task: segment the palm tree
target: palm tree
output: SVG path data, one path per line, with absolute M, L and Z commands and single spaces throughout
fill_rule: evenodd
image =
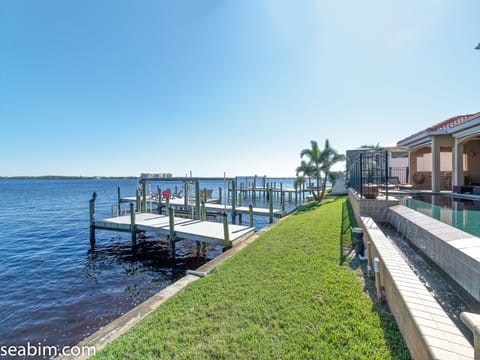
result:
M 312 165 L 303 160 L 302 159 L 300 166 L 297 167 L 296 170 L 297 179 L 295 181 L 295 185 L 300 186 L 304 184 L 305 182 L 305 176 L 308 180 L 308 184 L 312 183 L 311 182 L 311 177 L 312 177 L 314 173 L 314 169 Z M 312 188 L 311 191 L 313 190 Z
M 319 199 L 322 200 L 325 194 L 327 180 L 329 176 L 330 172 L 332 166 L 340 161 L 344 161 L 346 157 L 342 154 L 339 154 L 336 150 L 331 147 L 327 138 L 325 144 L 325 148 L 321 152 L 320 161 L 321 165 L 321 169 L 324 174 L 324 180 L 322 186 L 322 192 L 320 197 L 319 195 Z
M 311 148 L 303 149 L 300 154 L 301 159 L 306 156 L 310 165 L 312 169 L 312 176 L 315 176 L 316 182 L 317 194 L 313 196 L 318 200 L 320 197 L 320 187 L 322 159 L 322 153 L 316 141 L 312 140 L 311 143 Z

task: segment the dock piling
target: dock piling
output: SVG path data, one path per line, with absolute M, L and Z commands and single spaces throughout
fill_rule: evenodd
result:
M 157 187 L 158 199 L 158 214 L 161 215 L 162 205 L 162 196 L 161 189 L 158 185 Z
M 254 219 L 253 210 L 253 206 L 251 203 L 249 206 L 249 215 L 250 227 L 254 227 Z
M 121 216 L 121 190 L 119 185 L 117 188 L 118 207 L 118 216 Z
M 200 220 L 202 221 L 206 221 L 206 214 L 205 201 L 202 201 L 201 204 L 201 215 Z
M 228 219 L 226 212 L 224 212 L 223 215 L 223 221 L 224 235 L 224 239 L 225 243 L 227 246 L 231 246 L 231 243 L 229 237 Z
M 231 215 L 232 219 L 232 224 L 235 224 L 236 222 L 236 183 L 236 179 L 233 179 L 232 182 L 232 211 Z
M 147 199 L 146 184 L 144 181 L 142 184 L 142 204 L 141 208 L 143 213 L 147 212 Z
M 135 211 L 140 211 L 140 196 L 139 191 L 140 190 L 136 189 L 136 207 Z
M 92 198 L 89 202 L 90 212 L 90 239 L 91 249 L 93 250 L 95 247 L 95 204 L 97 195 L 95 191 L 94 193 L 93 191 Z
M 176 238 L 175 229 L 174 215 L 174 211 L 173 207 L 169 207 L 168 209 L 169 223 L 169 234 L 170 252 L 170 256 L 171 258 L 175 258 L 175 242 Z
M 199 220 L 200 218 L 200 193 L 199 182 L 197 179 L 195 182 L 195 220 Z
M 187 181 L 185 181 L 184 184 L 184 209 L 187 213 L 188 209 L 188 205 L 189 189 L 188 191 L 189 186 Z
M 130 205 L 130 215 L 131 223 L 130 228 L 131 234 L 132 248 L 135 248 L 136 246 L 136 234 L 135 215 L 135 210 L 133 202 L 131 202 Z
M 270 187 L 268 194 L 269 200 L 269 223 L 273 223 L 273 191 Z

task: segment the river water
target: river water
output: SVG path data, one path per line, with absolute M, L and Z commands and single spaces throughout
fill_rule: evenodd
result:
M 80 180 L 0 179 L 1 204 L 0 209 L 0 346 L 23 345 L 27 343 L 58 346 L 73 345 L 184 275 L 187 269 L 194 269 L 221 253 L 222 248 L 218 246 L 208 246 L 206 255 L 196 257 L 196 243 L 185 241 L 177 243 L 176 260 L 168 258 L 168 245 L 155 235 L 139 241 L 136 255 L 131 252 L 130 234 L 103 231 L 97 230 L 97 243 L 95 252 L 90 252 L 88 203 L 94 191 L 98 194 L 96 215 L 98 219 L 111 216 L 112 206 L 117 200 L 117 186 L 121 186 L 122 196 L 134 196 L 138 185 L 137 180 Z M 213 188 L 215 196 L 224 181 L 202 183 L 200 187 Z M 268 224 L 268 218 L 256 216 L 255 223 L 257 229 Z M 258 195 L 254 206 L 267 207 L 266 199 Z M 287 196 L 286 211 L 296 208 L 295 202 L 289 202 Z M 283 187 L 292 187 L 292 180 L 283 180 Z M 244 205 L 248 205 L 253 200 L 244 199 Z M 275 209 L 281 205 L 276 198 Z

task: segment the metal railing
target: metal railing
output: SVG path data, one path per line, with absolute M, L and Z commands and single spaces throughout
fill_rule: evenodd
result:
M 388 180 L 389 176 L 388 155 L 387 151 L 372 150 L 359 154 L 351 163 L 347 173 L 349 187 L 353 188 L 358 193 L 363 197 L 376 197 L 375 192 L 378 194 L 378 188 L 383 187 L 385 190 L 385 196 L 388 200 Z
M 400 184 L 406 184 L 408 183 L 409 175 L 409 167 L 390 167 L 389 170 L 389 177 L 397 177 L 399 180 Z

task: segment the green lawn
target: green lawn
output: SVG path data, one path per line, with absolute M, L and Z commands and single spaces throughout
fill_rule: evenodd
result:
M 410 358 L 393 317 L 378 310 L 363 291 L 363 285 L 348 265 L 339 265 L 341 240 L 350 243 L 349 220 L 345 197 L 319 206 L 310 206 L 283 221 L 236 255 L 219 266 L 216 272 L 194 283 L 168 301 L 133 329 L 100 352 L 96 358 L 116 359 L 120 358 L 143 359 L 161 358 L 170 359 L 394 359 Z

